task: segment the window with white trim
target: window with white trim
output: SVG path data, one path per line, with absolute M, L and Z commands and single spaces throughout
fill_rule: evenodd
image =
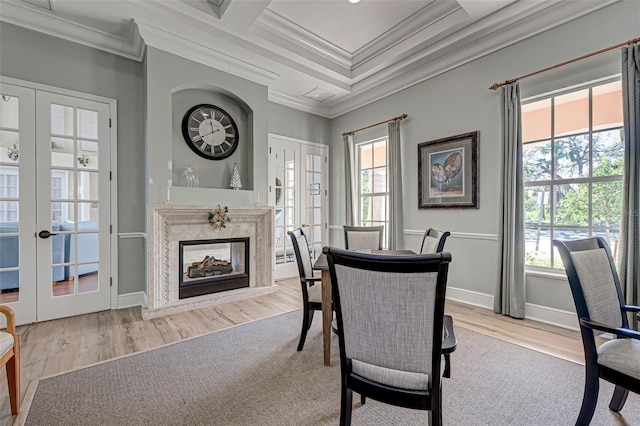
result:
M 562 262 L 556 249 L 552 248 L 552 239 L 573 240 L 602 235 L 608 242 L 616 257 L 620 228 L 624 158 L 622 96 L 620 80 L 594 83 L 522 102 L 522 125 L 524 182 L 526 263 L 528 267 L 563 268 Z
M 358 220 L 359 226 L 386 226 L 383 235 L 383 247 L 388 247 L 387 238 L 389 211 L 389 187 L 388 180 L 389 170 L 387 150 L 389 140 L 385 137 L 356 145 L 358 186 L 357 190 L 358 196 Z

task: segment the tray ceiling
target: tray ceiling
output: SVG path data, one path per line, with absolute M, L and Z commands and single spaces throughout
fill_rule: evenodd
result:
M 334 117 L 526 38 L 619 1 L 615 0 L 389 0 L 362 0 L 355 5 L 343 0 L 150 0 L 3 0 L 0 9 L 1 20 L 112 52 L 141 61 L 145 45 L 153 46 L 269 86 L 270 101 L 329 117 Z

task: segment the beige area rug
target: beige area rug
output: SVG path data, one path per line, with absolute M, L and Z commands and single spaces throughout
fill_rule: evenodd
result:
M 339 417 L 339 364 L 336 335 L 334 337 L 332 367 L 323 367 L 320 315 L 316 318 L 302 352 L 296 352 L 302 313 L 298 310 L 76 371 L 39 381 L 26 421 L 29 425 L 337 425 Z M 579 411 L 583 385 L 583 367 L 579 365 L 457 327 L 458 349 L 452 356 L 452 378 L 443 381 L 444 421 L 446 425 L 499 425 L 536 426 L 573 425 Z M 354 395 L 353 425 L 426 425 L 425 412 L 394 407 L 370 400 L 362 407 Z M 601 382 L 601 394 L 592 425 L 640 425 L 640 397 L 631 394 L 621 416 L 609 411 L 607 405 L 613 390 L 611 385 Z

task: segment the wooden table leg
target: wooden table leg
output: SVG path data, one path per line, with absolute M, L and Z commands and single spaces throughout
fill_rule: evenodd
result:
M 323 334 L 324 360 L 324 365 L 329 366 L 330 364 L 331 340 L 331 325 L 333 317 L 332 306 L 332 292 L 330 274 L 329 270 L 322 270 L 321 276 L 322 294 L 322 312 Z

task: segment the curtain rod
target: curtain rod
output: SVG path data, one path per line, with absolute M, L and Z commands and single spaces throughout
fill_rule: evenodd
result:
M 635 39 L 606 48 L 593 53 L 588 54 L 550 67 L 522 76 L 509 80 L 507 80 L 501 83 L 494 83 L 488 90 L 496 90 L 504 85 L 510 84 L 523 79 L 533 76 L 567 65 L 608 52 L 615 49 L 622 47 L 626 45 L 631 45 L 640 42 L 640 37 Z
M 396 117 L 377 123 L 368 126 L 355 130 L 342 133 L 342 136 L 351 135 L 352 135 L 360 131 L 364 130 L 380 125 L 390 122 L 398 120 L 403 120 L 405 119 L 409 116 L 405 113 L 400 116 Z

